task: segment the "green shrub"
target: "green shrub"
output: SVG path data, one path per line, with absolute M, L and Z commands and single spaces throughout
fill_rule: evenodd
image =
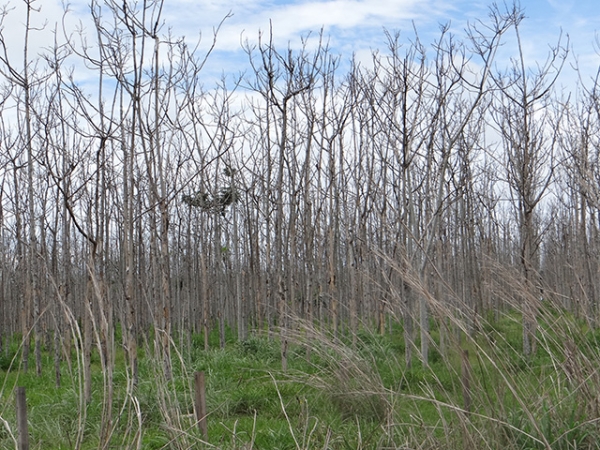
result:
M 11 350 L 7 352 L 0 352 L 0 370 L 5 371 L 14 370 L 18 367 L 20 354 Z

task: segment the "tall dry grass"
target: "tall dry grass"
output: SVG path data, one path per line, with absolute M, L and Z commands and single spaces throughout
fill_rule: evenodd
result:
M 308 347 L 321 370 L 303 380 L 327 395 L 345 416 L 377 421 L 381 431 L 378 441 L 372 448 L 436 449 L 440 448 L 539 449 L 600 449 L 600 332 L 589 328 L 587 319 L 575 317 L 561 308 L 562 300 L 552 292 L 544 291 L 544 297 L 515 271 L 494 267 L 493 295 L 498 309 L 483 316 L 460 302 L 445 285 L 443 300 L 437 297 L 412 274 L 405 274 L 404 280 L 410 284 L 413 294 L 426 299 L 432 318 L 430 343 L 432 356 L 428 364 L 415 364 L 411 369 L 406 366 L 402 349 L 390 349 L 388 340 L 372 332 L 373 327 L 364 323 L 359 336 L 337 339 L 328 331 L 296 318 L 290 318 L 289 339 L 296 344 Z M 534 353 L 526 357 L 522 352 L 523 322 L 535 324 Z M 397 324 L 402 322 L 401 311 L 391 305 L 389 311 L 398 311 Z

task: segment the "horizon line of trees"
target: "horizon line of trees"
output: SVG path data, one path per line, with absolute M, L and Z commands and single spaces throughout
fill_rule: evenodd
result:
M 368 326 L 384 334 L 396 322 L 403 324 L 407 365 L 417 358 L 426 366 L 431 344 L 444 351 L 458 322 L 475 332 L 482 318 L 513 307 L 523 312 L 523 353 L 533 355 L 539 302 L 550 301 L 597 326 L 600 271 L 600 120 L 599 79 L 583 80 L 571 93 L 557 89 L 556 80 L 568 59 L 568 43 L 559 38 L 544 62 L 526 61 L 519 33 L 524 11 L 515 5 L 502 10 L 493 5 L 488 20 L 470 25 L 462 39 L 442 28 L 438 40 L 427 46 L 418 39 L 402 44 L 398 34 L 388 33 L 388 49 L 374 52 L 372 68 L 353 62 L 345 73 L 323 39 L 299 50 L 274 48 L 271 35 L 260 35 L 256 45 L 245 44 L 250 68 L 234 82 L 227 78 L 214 89 L 203 88 L 200 75 L 205 59 L 181 40 L 160 33 L 162 1 L 91 1 L 90 13 L 96 28 L 87 35 L 73 35 L 39 57 L 31 57 L 28 41 L 36 2 L 28 0 L 22 65 L 9 58 L 8 37 L 0 33 L 0 327 L 3 348 L 14 334 L 23 335 L 22 368 L 28 371 L 32 343 L 37 373 L 42 373 L 41 345 L 54 347 L 56 380 L 60 385 L 60 363 L 75 341 L 87 356 L 97 345 L 105 371 L 112 373 L 116 345 L 124 345 L 134 381 L 137 375 L 137 344 L 151 332 L 169 378 L 172 336 L 189 343 L 192 333 L 203 333 L 207 349 L 209 332 L 218 328 L 223 345 L 227 326 L 243 341 L 251 330 L 278 331 L 285 363 L 286 333 L 295 317 L 328 329 L 336 336 Z M 514 44 L 514 55 L 504 68 L 495 56 L 505 42 Z M 88 70 L 85 86 L 78 82 L 68 62 L 75 59 Z M 431 340 L 430 324 L 439 325 L 440 341 Z M 120 328 L 122 342 L 115 342 L 115 328 Z

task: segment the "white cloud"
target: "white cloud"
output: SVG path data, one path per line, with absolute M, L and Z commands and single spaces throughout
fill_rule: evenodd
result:
M 60 0 L 44 0 L 44 2 L 34 2 L 30 18 L 30 27 L 28 48 L 30 59 L 34 59 L 41 53 L 53 45 L 54 39 L 54 30 L 60 27 L 64 11 Z M 2 31 L 11 63 L 20 68 L 23 64 L 23 53 L 25 42 L 26 8 L 25 3 L 21 1 L 14 1 L 7 4 L 5 10 L 6 14 L 2 24 Z M 62 41 L 62 34 L 59 30 L 57 38 Z
M 223 4 L 209 1 L 194 3 L 189 1 L 177 2 L 179 6 L 167 13 L 169 20 L 175 21 L 186 30 L 193 31 L 202 27 L 205 35 L 231 10 L 234 16 L 226 21 L 219 35 L 218 48 L 225 50 L 237 50 L 240 46 L 240 37 L 256 41 L 259 30 L 267 32 L 272 24 L 275 39 L 277 43 L 300 45 L 299 38 L 309 32 L 317 32 L 323 27 L 326 35 L 338 30 L 364 29 L 374 27 L 381 36 L 381 27 L 400 25 L 400 21 L 408 24 L 420 14 L 424 3 L 416 0 L 328 0 L 330 1 L 286 2 L 244 2 L 236 1 Z M 188 36 L 193 35 L 188 32 L 184 32 Z
M 200 33 L 203 37 L 199 51 L 205 51 L 212 42 L 214 28 L 230 11 L 234 15 L 226 20 L 218 36 L 215 54 L 209 59 L 207 70 L 210 74 L 235 73 L 247 67 L 247 60 L 241 48 L 241 41 L 247 39 L 251 43 L 256 43 L 260 29 L 266 35 L 272 23 L 274 43 L 280 51 L 288 47 L 299 48 L 302 43 L 300 38 L 311 32 L 315 35 L 323 27 L 325 37 L 330 42 L 333 54 L 341 54 L 343 59 L 349 60 L 354 52 L 360 61 L 368 62 L 372 50 L 379 49 L 385 52 L 386 40 L 382 29 L 402 30 L 401 41 L 408 45 L 413 33 L 413 20 L 423 44 L 430 45 L 439 35 L 439 23 L 452 22 L 452 29 L 461 38 L 467 22 L 479 19 L 486 21 L 488 10 L 486 3 L 469 0 L 295 0 L 166 0 L 162 16 L 165 26 L 161 31 L 166 34 L 170 27 L 174 36 L 185 36 L 190 44 L 195 44 Z M 538 0 L 524 3 L 527 17 L 522 27 L 524 49 L 529 60 L 543 62 L 547 56 L 548 44 L 555 43 L 561 28 L 570 35 L 574 53 L 582 55 L 580 59 L 587 69 L 598 65 L 600 59 L 593 50 L 594 31 L 600 28 L 600 16 L 594 0 Z M 34 5 L 42 10 L 33 14 L 33 24 L 40 29 L 45 22 L 45 30 L 31 32 L 31 58 L 53 43 L 53 28 L 63 20 L 62 0 L 38 0 Z M 24 1 L 12 0 L 13 9 L 5 19 L 3 32 L 9 45 L 11 59 L 17 64 L 22 64 L 24 12 Z M 88 32 L 90 41 L 94 42 L 94 34 L 89 15 L 88 0 L 72 0 L 71 11 L 67 16 L 67 25 L 72 31 L 80 20 Z M 511 42 L 502 51 L 514 55 L 514 46 Z

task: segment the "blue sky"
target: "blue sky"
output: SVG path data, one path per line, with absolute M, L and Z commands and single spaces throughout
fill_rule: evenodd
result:
M 468 0 L 232 0 L 165 0 L 163 12 L 164 32 L 171 29 L 174 36 L 184 36 L 192 43 L 196 42 L 199 34 L 203 36 L 202 44 L 206 47 L 212 39 L 213 28 L 230 12 L 234 15 L 224 22 L 219 34 L 215 53 L 206 68 L 208 78 L 217 77 L 222 73 L 233 74 L 247 68 L 247 59 L 239 44 L 243 41 L 256 42 L 260 30 L 266 32 L 272 22 L 275 45 L 281 50 L 300 47 L 302 37 L 323 29 L 333 51 L 347 61 L 356 53 L 358 59 L 367 61 L 372 50 L 385 48 L 384 29 L 401 32 L 401 40 L 407 43 L 413 35 L 413 22 L 423 43 L 430 45 L 439 34 L 439 23 L 451 23 L 452 31 L 461 37 L 468 22 L 487 18 L 490 3 Z M 549 44 L 555 44 L 561 32 L 569 35 L 571 49 L 570 64 L 574 63 L 576 56 L 586 76 L 591 76 L 598 69 L 600 58 L 593 44 L 600 42 L 600 10 L 597 0 L 523 0 L 521 4 L 527 17 L 521 27 L 524 48 L 528 63 L 532 66 L 546 58 Z M 42 10 L 33 17 L 37 24 L 45 23 L 45 31 L 33 34 L 33 49 L 49 44 L 51 37 L 49 33 L 62 18 L 63 9 L 62 0 L 38 0 L 36 4 Z M 17 50 L 14 59 L 19 60 L 18 52 L 24 19 L 22 0 L 11 0 L 9 4 L 13 8 L 5 19 L 3 31 Z M 71 0 L 69 16 L 66 23 L 72 26 L 80 21 L 90 31 L 88 0 Z M 567 66 L 564 82 L 568 83 L 575 77 Z M 514 53 L 507 42 L 506 54 Z
M 401 40 L 407 42 L 413 35 L 413 23 L 423 43 L 430 44 L 439 36 L 440 23 L 450 23 L 452 31 L 461 37 L 468 22 L 487 19 L 490 3 L 468 0 L 338 0 L 286 1 L 282 0 L 260 1 L 252 0 L 238 1 L 167 1 L 171 6 L 165 9 L 165 20 L 172 24 L 175 33 L 179 30 L 188 37 L 201 28 L 205 35 L 230 10 L 234 15 L 225 22 L 218 39 L 216 55 L 208 69 L 217 71 L 222 67 L 227 73 L 240 67 L 237 58 L 244 58 L 240 48 L 240 40 L 256 41 L 259 29 L 267 32 L 272 21 L 275 44 L 281 49 L 301 46 L 301 37 L 310 32 L 317 33 L 322 26 L 334 52 L 348 59 L 355 53 L 366 61 L 372 50 L 385 48 L 384 29 L 401 31 Z M 575 56 L 584 71 L 589 77 L 600 66 L 600 57 L 593 46 L 600 30 L 600 10 L 597 0 L 524 0 L 521 5 L 527 17 L 521 26 L 524 50 L 530 65 L 544 61 L 548 53 L 549 45 L 555 45 L 561 33 L 570 39 L 571 54 L 570 63 L 574 63 Z M 510 43 L 506 43 L 506 54 L 513 54 Z M 564 81 L 568 83 L 573 74 L 565 73 Z

